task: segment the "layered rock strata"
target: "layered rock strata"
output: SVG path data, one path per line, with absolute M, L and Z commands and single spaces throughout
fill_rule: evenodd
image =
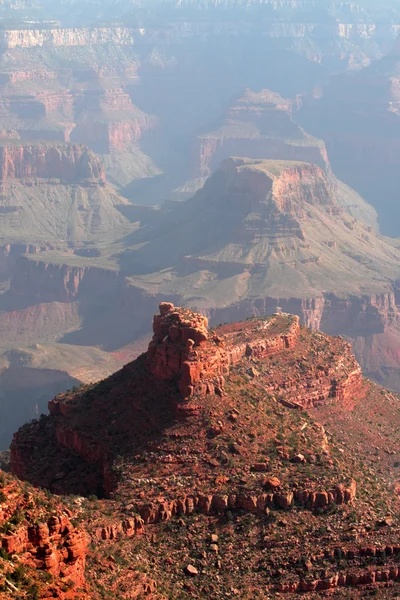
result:
M 307 326 L 335 335 L 342 334 L 355 338 L 364 337 L 366 341 L 379 334 L 391 344 L 391 336 L 399 337 L 399 316 L 396 266 L 400 258 L 397 245 L 376 233 L 372 225 L 356 220 L 348 211 L 346 201 L 338 194 L 338 189 L 318 166 L 288 161 L 264 161 L 238 158 L 226 161 L 195 196 L 177 208 L 171 208 L 163 220 L 151 224 L 149 229 L 139 229 L 130 240 L 136 242 L 124 255 L 131 271 L 130 285 L 138 298 L 157 294 L 160 300 L 173 293 L 178 302 L 199 307 L 213 324 L 269 314 L 279 307 L 286 312 L 298 315 Z M 362 364 L 369 362 L 359 353 Z M 208 234 L 199 236 L 199 230 Z
M 353 592 L 368 585 L 379 586 L 398 581 L 398 526 L 392 510 L 396 502 L 392 484 L 384 479 L 383 468 L 393 461 L 399 433 L 395 426 L 398 404 L 395 398 L 362 378 L 348 342 L 300 327 L 298 317 L 278 312 L 268 319 L 251 319 L 209 330 L 206 316 L 164 301 L 153 321 L 154 336 L 146 353 L 101 383 L 56 396 L 49 404 L 50 414 L 26 425 L 15 435 L 11 450 L 11 467 L 15 473 L 59 493 L 95 494 L 104 498 L 74 499 L 70 502 L 86 517 L 92 540 L 88 577 L 104 552 L 116 547 L 132 561 L 131 549 L 141 547 L 141 556 L 147 556 L 147 544 L 177 544 L 195 528 L 203 533 L 189 539 L 211 539 L 200 561 L 222 559 L 217 572 L 223 573 L 222 561 L 231 564 L 230 552 L 239 560 L 231 538 L 248 544 L 247 522 L 251 536 L 260 531 L 254 546 L 244 559 L 247 573 L 250 559 L 253 579 L 262 567 L 262 586 L 270 593 L 317 593 L 338 587 Z M 371 454 L 376 406 L 380 411 L 385 448 L 376 471 L 369 470 L 377 461 L 378 446 Z M 130 593 L 155 593 L 155 577 L 146 571 L 144 578 L 128 575 Z M 24 527 L 15 528 L 3 541 L 16 557 L 26 549 Z M 189 563 L 187 557 L 179 560 L 176 571 L 201 575 L 205 562 Z M 46 532 L 56 525 L 55 535 L 63 535 L 66 519 L 46 519 Z M 54 569 L 55 579 L 66 570 L 51 559 L 39 567 Z M 113 585 L 123 586 L 121 569 L 112 573 Z M 46 556 L 58 556 L 57 536 Z M 359 441 L 362 427 L 368 428 L 364 447 Z M 348 435 L 351 442 L 347 447 L 340 435 Z M 334 414 L 334 423 L 329 423 L 328 414 Z M 249 582 L 237 584 L 247 590 Z M 351 423 L 349 433 L 343 423 Z M 226 537 L 218 534 L 222 526 Z
M 356 484 L 353 480 L 349 485 L 339 484 L 328 491 L 324 490 L 317 492 L 306 490 L 282 491 L 274 493 L 256 495 L 243 491 L 224 495 L 212 494 L 196 497 L 190 496 L 183 498 L 175 499 L 169 502 L 147 504 L 135 506 L 145 524 L 152 524 L 166 521 L 175 516 L 189 515 L 195 513 L 199 513 L 207 515 L 223 514 L 228 510 L 241 510 L 255 514 L 264 514 L 269 509 L 277 509 L 288 510 L 296 506 L 309 510 L 322 509 L 327 507 L 352 503 L 356 497 Z
M 250 341 L 241 341 L 235 344 L 235 338 L 240 337 L 240 329 L 234 333 L 221 338 L 217 335 L 209 337 L 207 329 L 208 321 L 205 317 L 180 309 L 176 309 L 172 303 L 161 303 L 160 314 L 155 316 L 153 326 L 154 335 L 149 347 L 148 356 L 149 367 L 154 376 L 169 379 L 177 379 L 180 392 L 183 398 L 210 393 L 221 393 L 224 386 L 225 377 L 229 376 L 230 366 L 247 357 L 263 358 L 294 347 L 300 330 L 299 319 L 294 317 L 293 322 L 285 332 L 280 335 L 269 335 L 271 323 L 251 325 L 243 328 L 243 337 L 248 336 Z
M 218 166 L 222 161 L 232 156 L 244 156 L 255 159 L 294 160 L 318 164 L 322 168 L 331 176 L 331 170 L 327 152 L 323 141 L 313 137 L 305 132 L 292 118 L 293 102 L 272 91 L 266 89 L 256 93 L 248 89 L 242 97 L 228 110 L 224 123 L 216 131 L 202 135 L 197 141 L 195 152 L 199 154 L 199 167 L 194 177 L 208 177 Z
M 69 47 L 70 46 L 85 46 L 110 43 L 120 45 L 133 45 L 134 41 L 133 32 L 131 29 L 122 27 L 112 28 L 77 28 L 65 29 L 61 28 L 55 29 L 24 29 L 2 30 L 0 37 L 0 47 L 9 49 L 41 47 L 45 45 Z
M 106 181 L 104 167 L 98 157 L 84 146 L 78 144 L 66 145 L 38 144 L 32 145 L 19 143 L 0 147 L 0 182 L 3 183 L 10 180 L 25 180 L 38 178 L 54 180 L 58 179 L 63 182 L 93 182 L 99 185 L 105 185 Z
M 20 482 L 1 472 L 0 527 L 1 525 L 0 539 L 1 559 L 7 558 L 8 562 L 4 565 L 4 575 L 12 582 L 10 575 L 10 564 L 14 569 L 16 564 L 22 570 L 44 571 L 47 575 L 47 581 L 53 581 L 57 584 L 53 589 L 54 593 L 61 594 L 58 584 L 63 581 L 69 581 L 71 590 L 86 589 L 85 570 L 89 537 L 83 529 L 71 524 L 72 512 L 55 499 L 47 500 L 50 505 L 50 510 L 46 505 L 45 496 L 42 491 L 33 489 L 26 485 L 22 491 Z M 12 586 L 6 586 L 8 592 L 15 592 Z M 3 590 L 5 580 L 2 578 L 1 585 Z

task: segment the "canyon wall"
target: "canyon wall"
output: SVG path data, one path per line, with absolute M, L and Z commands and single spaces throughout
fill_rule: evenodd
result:
M 398 56 L 400 44 L 398 39 L 393 48 L 389 48 L 386 55 L 357 72 L 344 72 L 332 77 L 328 83 L 315 94 L 306 95 L 297 117 L 307 129 L 325 140 L 333 169 L 337 176 L 358 191 L 377 210 L 381 229 L 384 234 L 394 237 L 399 235 L 397 226 L 399 214 L 397 199 L 398 179 L 398 160 L 399 146 L 398 142 L 399 122 L 399 77 Z
M 100 294 L 105 295 L 110 293 L 114 296 L 118 291 L 121 279 L 117 270 L 96 268 L 85 266 L 72 266 L 65 264 L 46 263 L 26 257 L 20 257 L 14 278 L 13 276 L 10 291 L 16 295 L 26 295 L 32 298 L 36 298 L 43 302 L 57 301 L 62 302 L 68 302 L 76 298 L 91 297 Z
M 2 182 L 14 179 L 21 179 L 42 178 L 72 182 L 93 181 L 100 184 L 106 184 L 104 167 L 98 157 L 84 146 L 76 144 L 68 145 L 39 144 L 35 145 L 23 144 L 14 144 L 0 147 L 0 178 Z
M 20 243 L 10 243 L 0 246 L 0 280 L 6 280 L 10 279 L 15 271 L 16 265 L 19 258 L 25 255 L 38 254 L 43 251 L 53 250 L 56 248 L 52 244 L 30 243 Z
M 224 308 L 211 308 L 204 310 L 212 324 L 235 321 L 251 317 L 265 316 L 275 312 L 278 306 L 285 312 L 298 315 L 302 323 L 313 329 L 321 330 L 330 335 L 367 336 L 382 333 L 398 326 L 400 318 L 396 291 L 386 293 L 362 297 L 346 298 L 341 298 L 332 294 L 321 295 L 314 298 L 295 298 L 273 297 L 253 300 L 247 299 L 235 305 Z
M 55 29 L 33 29 L 9 30 L 5 29 L 0 31 L 0 47 L 8 49 L 41 47 L 45 45 L 58 46 L 86 46 L 102 44 L 133 45 L 134 41 L 133 32 L 131 29 L 122 27 L 95 28 L 91 29 L 87 28 Z
M 208 177 L 220 164 L 224 160 L 232 156 L 243 156 L 256 159 L 268 159 L 302 161 L 316 164 L 330 172 L 330 166 L 326 150 L 324 146 L 301 144 L 300 140 L 289 144 L 284 140 L 263 138 L 256 135 L 248 138 L 233 135 L 225 137 L 202 136 L 197 142 L 193 151 L 195 156 L 199 156 L 199 169 L 195 171 L 195 176 Z
M 199 136 L 193 150 L 197 167 L 194 176 L 199 177 L 209 176 L 219 165 L 222 161 L 233 156 L 257 159 L 292 160 L 318 164 L 327 174 L 331 175 L 329 160 L 324 142 L 307 134 L 293 119 L 292 114 L 297 102 L 282 97 L 277 93 L 267 89 L 257 92 L 247 89 L 242 97 L 238 99 L 226 112 L 224 120 L 220 127 L 213 132 Z

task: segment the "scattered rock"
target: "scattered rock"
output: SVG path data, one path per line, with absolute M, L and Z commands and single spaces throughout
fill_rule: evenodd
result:
M 302 464 L 306 462 L 305 456 L 303 454 L 299 453 L 293 457 L 292 461 L 296 463 L 300 463 Z
M 252 468 L 254 471 L 259 472 L 264 472 L 269 470 L 269 462 L 267 461 L 263 462 L 259 462 L 254 464 Z
M 198 569 L 194 566 L 190 564 L 185 567 L 185 571 L 187 575 L 192 576 L 197 576 L 199 572 L 198 573 Z
M 255 378 L 259 376 L 259 371 L 253 367 L 250 367 L 247 372 L 247 373 L 250 377 Z
M 276 477 L 273 477 L 266 479 L 263 484 L 265 489 L 275 490 L 280 488 L 281 487 L 281 483 L 279 479 Z

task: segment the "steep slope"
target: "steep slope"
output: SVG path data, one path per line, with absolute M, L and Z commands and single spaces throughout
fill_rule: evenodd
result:
M 76 242 L 119 235 L 118 231 L 127 230 L 129 224 L 118 208 L 128 203 L 107 185 L 103 166 L 97 156 L 82 145 L 31 143 L 27 144 L 17 141 L 6 140 L 0 147 L 0 208 L 1 214 L 0 237 L 8 242 L 37 240 L 61 244 L 68 241 Z
M 79 501 L 81 525 L 93 540 L 85 582 L 91 597 L 142 598 L 161 593 L 166 597 L 193 598 L 223 597 L 228 593 L 248 600 L 258 595 L 288 594 L 289 598 L 306 591 L 309 598 L 318 598 L 324 590 L 334 590 L 343 598 L 366 598 L 370 593 L 390 599 L 399 589 L 398 500 L 395 490 L 399 400 L 364 379 L 347 342 L 302 328 L 297 317 L 285 314 L 222 326 L 209 332 L 205 316 L 163 302 L 153 324 L 154 336 L 147 353 L 105 381 L 69 395 L 60 395 L 49 403 L 50 415 L 27 425 L 16 434 L 11 449 L 11 466 L 16 473 L 60 493 L 94 493 L 112 497 L 95 502 Z M 139 590 L 127 587 L 126 573 L 139 567 L 148 587 Z M 370 445 L 375 436 L 382 436 L 382 461 L 377 465 L 376 452 Z M 113 552 L 117 559 L 111 574 L 104 568 Z M 380 404 L 380 426 L 369 418 Z M 336 416 L 328 433 L 323 424 Z M 347 423 L 346 433 L 339 428 L 342 418 Z M 360 420 L 360 411 L 369 417 Z
M 76 388 L 83 384 L 87 384 L 98 381 L 111 374 L 123 365 L 123 361 L 120 357 L 103 351 L 97 348 L 54 343 L 34 344 L 19 348 L 15 348 L 19 340 L 11 350 L 6 350 L 0 357 L 0 414 L 1 418 L 0 433 L 0 448 L 4 449 L 9 447 L 13 434 L 22 423 L 34 418 L 45 412 L 49 398 L 68 389 Z M 135 355 L 131 348 L 131 356 Z M 3 340 L 2 347 L 6 346 Z M 35 335 L 32 331 L 31 336 Z

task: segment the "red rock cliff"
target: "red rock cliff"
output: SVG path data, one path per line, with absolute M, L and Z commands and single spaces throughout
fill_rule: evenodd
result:
M 104 168 L 100 160 L 89 150 L 85 146 L 77 144 L 67 145 L 55 145 L 39 144 L 35 145 L 23 144 L 4 145 L 0 150 L 0 180 L 5 181 L 12 179 L 48 178 L 71 182 L 94 181 L 104 184 L 105 180 Z
M 294 317 L 289 329 L 281 335 L 270 335 L 269 327 L 260 325 L 245 328 L 248 340 L 230 340 L 230 335 L 223 339 L 217 335 L 209 334 L 207 330 L 208 322 L 207 318 L 187 309 L 176 309 L 172 303 L 160 303 L 160 315 L 155 315 L 153 326 L 154 335 L 148 351 L 148 364 L 151 371 L 155 376 L 165 379 L 178 379 L 181 396 L 187 398 L 195 394 L 222 393 L 225 377 L 229 375 L 230 366 L 246 356 L 264 357 L 291 347 L 295 344 L 300 327 L 298 318 Z

